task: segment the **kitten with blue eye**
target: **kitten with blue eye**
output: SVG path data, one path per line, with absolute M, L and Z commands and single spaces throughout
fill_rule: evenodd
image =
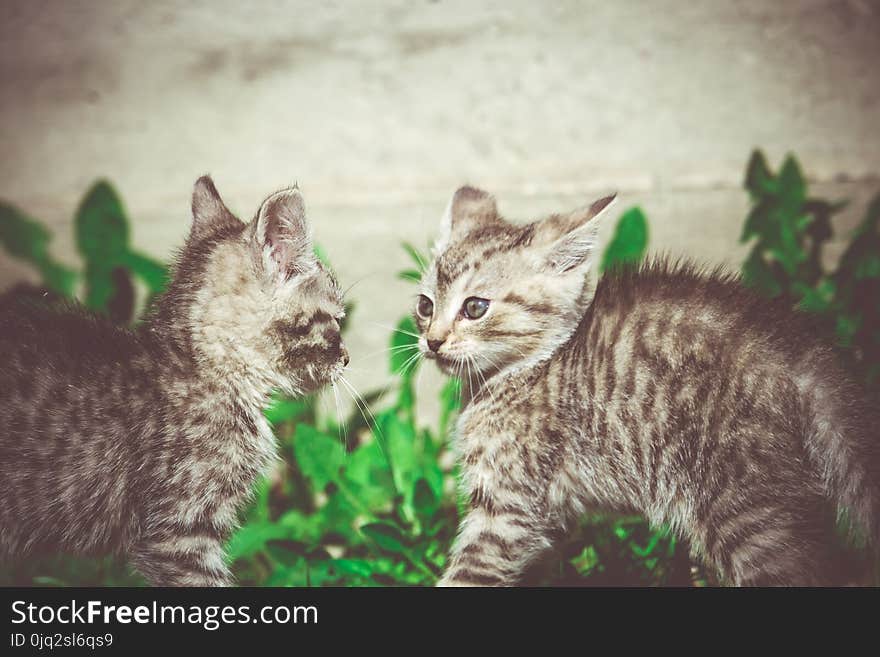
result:
M 502 219 L 490 194 L 465 186 L 452 196 L 415 310 L 421 352 L 445 372 L 463 379 L 463 402 L 455 441 L 470 509 L 462 522 L 441 585 L 511 585 L 587 508 L 640 513 L 656 526 L 667 524 L 728 585 L 803 585 L 835 583 L 831 556 L 835 513 L 845 513 L 875 547 L 880 529 L 880 414 L 842 368 L 807 316 L 747 291 L 734 277 L 659 261 L 608 273 L 595 285 L 591 278 L 599 219 L 614 199 L 605 197 L 587 208 L 518 226 Z
M 210 177 L 198 179 L 193 192 L 191 230 L 172 270 L 170 282 L 142 324 L 132 331 L 76 307 L 41 306 L 30 302 L 3 308 L 0 331 L 0 559 L 12 560 L 34 553 L 120 554 L 153 585 L 212 586 L 232 583 L 223 548 L 255 483 L 276 457 L 275 438 L 262 412 L 274 389 L 298 396 L 336 380 L 349 361 L 339 330 L 344 307 L 337 281 L 313 254 L 302 196 L 296 188 L 279 191 L 264 200 L 252 221 L 244 224 L 225 207 Z

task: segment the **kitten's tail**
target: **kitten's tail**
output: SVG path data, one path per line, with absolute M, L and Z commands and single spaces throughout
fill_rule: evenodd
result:
M 830 354 L 815 354 L 810 372 L 803 372 L 796 381 L 806 402 L 806 447 L 814 462 L 819 465 L 826 487 L 838 507 L 839 515 L 845 516 L 875 550 L 880 551 L 880 413 L 869 401 L 864 390 L 850 380 L 841 370 Z M 817 376 L 817 365 L 821 366 L 822 376 Z

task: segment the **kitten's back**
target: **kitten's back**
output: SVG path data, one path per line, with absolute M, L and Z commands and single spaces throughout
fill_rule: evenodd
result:
M 793 310 L 786 299 L 767 299 L 742 285 L 738 278 L 719 269 L 705 273 L 692 264 L 659 259 L 635 268 L 611 271 L 599 282 L 593 302 L 577 334 L 590 350 L 623 343 L 632 346 L 630 376 L 638 367 L 647 368 L 658 378 L 675 369 L 681 373 L 676 385 L 686 386 L 701 378 L 708 386 L 703 391 L 724 389 L 728 413 L 735 413 L 746 398 L 752 415 L 763 412 L 797 428 L 798 450 L 803 449 L 836 507 L 852 516 L 870 541 L 877 545 L 880 519 L 880 443 L 878 437 L 880 414 L 869 403 L 866 391 L 852 379 L 840 363 L 840 355 L 832 349 L 833 335 L 815 316 Z M 624 394 L 633 392 L 625 375 L 622 384 Z

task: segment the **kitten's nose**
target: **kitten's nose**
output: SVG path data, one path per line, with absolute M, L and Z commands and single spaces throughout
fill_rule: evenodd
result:
M 346 348 L 342 346 L 342 359 L 343 365 L 344 367 L 348 365 L 350 361 L 350 357 L 348 352 Z
M 445 340 L 445 338 L 441 339 L 427 339 L 427 343 L 431 351 L 436 352 L 440 349 Z

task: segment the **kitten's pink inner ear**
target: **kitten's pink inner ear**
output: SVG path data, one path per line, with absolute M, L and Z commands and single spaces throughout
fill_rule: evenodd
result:
M 284 279 L 307 270 L 311 253 L 310 241 L 305 216 L 305 206 L 301 195 L 297 189 L 288 189 L 274 194 L 264 202 L 259 212 L 256 235 L 262 249 L 268 252 L 270 261 L 276 272 Z

